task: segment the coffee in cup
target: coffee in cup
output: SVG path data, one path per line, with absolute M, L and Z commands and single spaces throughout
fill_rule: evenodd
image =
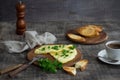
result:
M 108 58 L 116 60 L 120 60 L 120 41 L 115 40 L 113 41 L 109 41 L 105 44 L 106 48 L 106 53 L 107 51 Z

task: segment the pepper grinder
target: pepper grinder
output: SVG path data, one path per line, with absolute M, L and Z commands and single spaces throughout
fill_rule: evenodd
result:
M 17 15 L 16 13 L 17 17 L 16 26 L 16 33 L 19 35 L 23 35 L 26 30 L 26 23 L 24 18 L 25 14 L 25 7 L 26 7 L 24 3 L 21 1 L 19 1 L 16 6 Z

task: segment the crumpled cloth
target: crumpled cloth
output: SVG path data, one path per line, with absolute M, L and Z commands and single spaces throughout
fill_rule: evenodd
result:
M 56 42 L 57 40 L 57 39 L 52 33 L 48 32 L 46 32 L 40 35 L 35 31 L 26 31 L 25 34 L 25 42 L 17 41 L 4 41 L 0 42 L 1 43 L 3 43 L 7 48 L 9 53 L 20 53 L 28 49 L 31 49 L 38 45 L 47 44 L 52 44 Z

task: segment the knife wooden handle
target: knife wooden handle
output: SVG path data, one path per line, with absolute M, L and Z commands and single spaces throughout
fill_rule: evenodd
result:
M 19 73 L 24 70 L 28 67 L 29 67 L 29 64 L 23 64 L 22 66 L 15 70 L 9 73 L 9 74 L 10 77 L 14 77 Z
M 18 65 L 13 65 L 6 68 L 0 71 L 0 74 L 4 74 L 16 69 L 23 65 L 24 64 L 16 64 Z

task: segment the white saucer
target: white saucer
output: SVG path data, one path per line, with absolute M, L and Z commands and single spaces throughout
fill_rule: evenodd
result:
M 102 56 L 100 57 L 98 57 L 98 59 L 106 63 L 114 65 L 120 65 L 120 61 L 112 63 L 113 62 L 108 62 L 108 60 L 104 58 L 101 58 L 103 57 L 107 57 L 106 50 L 105 49 L 101 50 L 98 54 L 98 56 Z

